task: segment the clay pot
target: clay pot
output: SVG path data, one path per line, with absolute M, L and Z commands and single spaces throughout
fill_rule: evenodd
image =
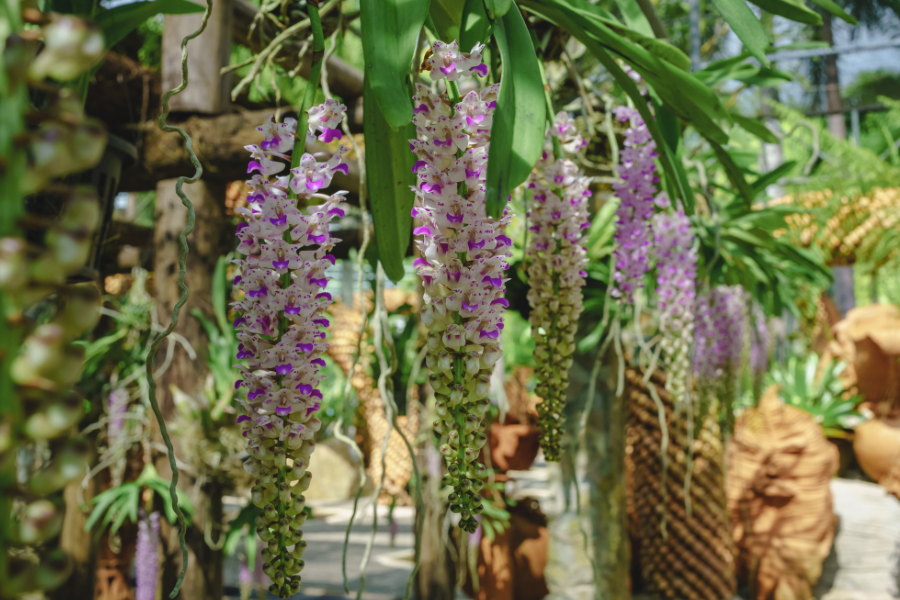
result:
M 527 470 L 532 466 L 539 451 L 539 432 L 536 426 L 520 424 L 506 424 L 492 423 L 490 429 L 490 442 L 492 467 L 499 471 L 507 471 L 511 470 L 522 471 Z
M 881 420 L 874 419 L 864 422 L 855 428 L 853 448 L 860 466 L 866 474 L 878 483 L 888 475 L 894 462 L 900 459 L 900 427 Z
M 897 407 L 896 402 L 900 395 L 900 365 L 897 360 L 900 355 L 900 309 L 891 305 L 871 305 L 850 310 L 845 319 L 834 326 L 835 340 L 829 344 L 827 354 L 849 363 L 841 377 L 847 387 L 856 385 L 864 400 L 874 404 L 874 411 L 878 417 L 883 417 Z
M 479 549 L 477 564 L 478 588 L 476 593 L 472 573 L 468 574 L 463 589 L 466 595 L 477 600 L 539 600 L 547 596 L 549 592 L 544 575 L 549 549 L 549 535 L 546 518 L 540 510 L 538 502 L 531 498 L 524 498 L 514 506 L 506 507 L 510 514 L 509 527 L 492 540 L 483 534 L 478 541 Z

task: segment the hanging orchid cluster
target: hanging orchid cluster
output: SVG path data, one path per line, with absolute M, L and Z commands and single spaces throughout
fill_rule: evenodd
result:
M 533 203 L 528 214 L 532 235 L 527 249 L 529 285 L 528 300 L 532 309 L 530 317 L 532 335 L 536 345 L 534 353 L 538 383 L 535 392 L 543 399 L 538 405 L 541 446 L 548 461 L 559 461 L 562 415 L 568 387 L 568 374 L 573 362 L 578 319 L 583 309 L 582 288 L 585 282 L 586 250 L 581 246 L 582 231 L 588 227 L 588 204 L 590 180 L 571 159 L 553 157 L 552 145 L 543 154 L 527 182 L 527 187 L 532 190 Z M 562 148 L 569 152 L 576 152 L 588 144 L 576 130 L 573 120 L 564 112 L 559 112 L 549 130 L 549 137 L 558 139 Z
M 615 287 L 611 294 L 627 304 L 634 304 L 634 293 L 643 286 L 644 275 L 650 270 L 650 252 L 652 247 L 650 220 L 654 212 L 655 184 L 658 180 L 654 159 L 657 155 L 655 142 L 638 111 L 630 107 L 620 106 L 613 110 L 620 121 L 628 121 L 630 126 L 627 130 L 618 173 L 620 181 L 614 184 L 615 194 L 620 201 L 617 213 L 615 260 Z
M 476 459 L 487 440 L 481 421 L 489 406 L 488 395 L 493 367 L 502 354 L 500 339 L 503 313 L 509 302 L 504 297 L 511 240 L 503 234 L 510 216 L 496 220 L 485 215 L 485 176 L 492 119 L 499 87 L 495 85 L 469 93 L 457 103 L 450 102 L 446 93 L 457 88 L 448 83 L 443 94 L 419 85 L 413 99 L 417 137 L 409 142 L 416 159 L 413 171 L 417 174 L 416 203 L 411 215 L 423 223 L 414 230 L 421 256 L 414 261 L 425 289 L 422 321 L 429 328 L 427 363 L 436 397 L 436 410 L 440 418 L 434 424 L 434 430 L 443 437 L 440 451 L 449 464 L 445 484 L 454 488 L 450 496 L 451 510 L 461 515 L 460 528 L 471 533 L 479 527 L 475 516 L 483 510 L 480 494 L 486 467 Z M 457 42 L 447 44 L 437 41 L 423 67 L 435 82 L 442 80 L 453 82 L 473 74 L 486 75 L 486 66 L 481 63 L 482 44 L 476 45 L 470 53 L 459 52 Z
M 688 402 L 692 358 L 690 353 L 694 327 L 694 306 L 696 297 L 697 251 L 694 234 L 689 220 L 680 204 L 674 213 L 662 212 L 655 215 L 652 226 L 657 264 L 656 268 L 659 323 L 662 350 L 667 360 L 667 389 L 678 402 Z M 663 206 L 671 204 L 664 193 L 658 196 L 656 203 Z
M 728 416 L 736 391 L 736 381 L 739 368 L 743 343 L 744 309 L 746 302 L 746 293 L 741 286 L 719 286 L 698 295 L 695 306 L 694 371 L 700 384 L 699 391 L 702 407 L 708 407 L 713 398 L 719 398 Z
M 241 272 L 234 283 L 244 296 L 234 304 L 239 352 L 241 376 L 235 387 L 245 392 L 240 399 L 242 414 L 238 417 L 250 456 L 244 467 L 258 482 L 251 490 L 253 502 L 263 510 L 256 533 L 269 546 L 263 550 L 264 571 L 273 582 L 270 591 L 285 598 L 299 591 L 305 546 L 300 528 L 306 520 L 304 492 L 312 479 L 307 465 L 315 444 L 313 437 L 322 425 L 316 414 L 323 398 L 318 386 L 323 377 L 317 374 L 325 364 L 322 355 L 326 348 L 324 328 L 330 325 L 324 314 L 332 299 L 328 292 L 326 271 L 336 260 L 328 253 L 337 241 L 328 230 L 331 219 L 345 216 L 339 205 L 346 191 L 329 196 L 322 193 L 338 170 L 347 173 L 344 146 L 322 163 L 312 154 L 304 154 L 286 176 L 279 176 L 295 143 L 295 120 L 276 123 L 271 120 L 258 129 L 266 135 L 261 144 L 246 147 L 253 157 L 249 164 L 249 209 L 240 209 L 247 221 L 238 226 L 239 250 L 247 258 L 237 261 Z M 320 140 L 339 138 L 345 107 L 334 100 L 309 110 L 310 135 L 318 131 Z M 298 206 L 310 205 L 304 213 Z

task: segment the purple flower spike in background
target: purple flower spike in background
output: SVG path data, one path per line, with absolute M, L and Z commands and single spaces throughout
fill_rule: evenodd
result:
M 125 421 L 123 415 L 128 412 L 129 395 L 127 389 L 123 388 L 116 388 L 110 394 L 108 400 L 108 411 L 109 417 L 107 434 L 110 445 L 114 445 L 122 433 Z
M 628 107 L 617 107 L 614 111 L 619 120 L 631 124 L 627 130 L 618 173 L 621 181 L 614 184 L 615 194 L 620 201 L 617 213 L 615 260 L 615 286 L 611 294 L 627 304 L 634 304 L 634 293 L 644 285 L 644 277 L 650 268 L 650 250 L 652 246 L 650 231 L 650 221 L 654 212 L 654 198 L 658 179 L 654 162 L 656 145 L 638 111 Z
M 730 425 L 733 405 L 737 391 L 737 376 L 739 372 L 743 340 L 745 311 L 747 303 L 747 294 L 741 286 L 718 286 L 710 291 L 698 295 L 696 303 L 694 370 L 700 385 L 701 413 L 715 398 L 720 401 L 727 420 L 726 425 Z
M 487 398 L 494 366 L 502 354 L 499 342 L 505 305 L 497 302 L 505 295 L 507 259 L 511 254 L 508 238 L 502 235 L 511 217 L 506 213 L 499 221 L 485 215 L 485 177 L 493 110 L 500 85 L 470 92 L 455 105 L 447 97 L 420 84 L 412 101 L 417 110 L 413 118 L 418 138 L 410 141 L 410 149 L 417 156 L 414 217 L 422 223 L 413 229 L 421 255 L 414 263 L 424 284 L 423 322 L 429 329 L 427 363 L 435 391 L 438 416 L 433 429 L 442 436 L 441 452 L 450 464 L 447 484 L 455 489 L 450 496 L 451 511 L 461 514 L 460 528 L 471 533 L 479 526 L 474 517 L 483 510 L 481 491 L 486 467 L 477 460 L 479 449 L 488 441 L 481 421 L 490 404 Z M 481 66 L 481 44 L 468 53 L 459 52 L 457 41 L 449 44 L 437 41 L 426 63 L 435 82 L 485 73 Z
M 156 596 L 159 561 L 159 513 L 155 512 L 139 520 L 135 562 L 136 568 L 136 589 L 135 600 L 155 600 Z
M 692 358 L 690 352 L 694 328 L 694 314 L 696 295 L 697 262 L 698 258 L 694 234 L 689 220 L 680 206 L 672 213 L 665 212 L 655 215 L 653 222 L 654 246 L 657 259 L 656 273 L 661 342 L 667 368 L 666 387 L 678 403 L 689 400 L 691 368 Z M 669 205 L 668 198 L 661 193 L 656 203 L 665 206 Z
M 315 445 L 313 437 L 322 425 L 317 415 L 323 395 L 316 389 L 323 378 L 319 373 L 325 363 L 321 357 L 327 347 L 324 330 L 330 323 L 324 314 L 332 299 L 324 289 L 328 284 L 327 269 L 335 263 L 330 251 L 338 241 L 330 235 L 330 222 L 345 213 L 339 208 L 346 192 L 327 195 L 322 192 L 337 171 L 347 172 L 343 158 L 349 149 L 341 145 L 325 163 L 306 153 L 286 177 L 270 178 L 284 172 L 295 137 L 296 122 L 277 124 L 270 121 L 259 129 L 266 135 L 261 145 L 248 147 L 261 175 L 256 173 L 248 183 L 255 191 L 248 199 L 249 208 L 238 209 L 247 221 L 237 232 L 241 242 L 238 249 L 246 258 L 235 261 L 241 274 L 234 287 L 244 293 L 242 300 L 234 303 L 236 335 L 241 345 L 237 359 L 243 361 L 238 391 L 241 414 L 237 417 L 250 454 L 244 468 L 259 479 L 251 491 L 252 502 L 264 510 L 255 533 L 268 545 L 264 572 L 276 583 L 274 592 L 284 598 L 299 592 L 302 557 L 306 546 L 300 528 L 306 518 L 304 491 L 308 488 L 312 474 L 305 469 Z M 345 107 L 332 99 L 309 110 L 309 129 L 306 138 L 328 142 L 339 138 Z M 287 196 L 287 188 L 298 194 L 296 199 Z

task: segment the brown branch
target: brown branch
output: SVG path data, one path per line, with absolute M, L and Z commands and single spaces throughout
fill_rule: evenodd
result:
M 234 12 L 232 35 L 235 42 L 247 46 L 256 54 L 266 47 L 260 40 L 260 28 L 269 39 L 276 36 L 278 32 L 273 30 L 271 24 L 266 21 L 257 23 L 257 29 L 251 34 L 250 27 L 258 8 L 246 0 L 233 0 Z M 363 72 L 335 56 L 331 56 L 328 60 L 327 70 L 328 74 L 328 84 L 333 93 L 345 100 L 361 97 L 363 93 Z M 299 75 L 308 78 L 311 66 L 311 53 L 307 52 L 303 59 L 302 66 L 299 57 L 302 45 L 301 41 L 291 41 L 284 44 L 275 62 L 290 71 L 301 64 Z
M 204 180 L 228 182 L 245 178 L 248 159 L 248 153 L 243 146 L 258 143 L 261 138 L 256 128 L 274 114 L 273 108 L 216 116 L 193 116 L 178 124 L 192 137 L 194 149 L 204 167 Z M 190 160 L 180 137 L 163 134 L 154 127 L 147 125 L 141 127 L 144 131 L 143 152 L 135 166 L 123 172 L 119 191 L 141 191 L 155 189 L 158 180 L 176 177 L 190 169 Z M 338 172 L 334 178 L 334 188 L 349 191 L 351 196 L 357 196 L 359 189 L 359 175 L 355 162 L 349 161 L 349 176 Z M 317 144 L 307 147 L 307 151 L 314 152 L 326 151 L 325 145 Z

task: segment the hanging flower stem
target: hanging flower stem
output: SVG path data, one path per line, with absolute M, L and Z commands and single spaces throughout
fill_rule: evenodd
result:
M 511 216 L 496 220 L 486 215 L 484 189 L 491 126 L 499 85 L 494 85 L 459 98 L 456 80 L 474 73 L 484 78 L 488 68 L 481 61 L 482 44 L 477 44 L 470 53 L 459 52 L 457 41 L 450 44 L 437 41 L 425 62 L 434 82 L 445 81 L 445 92 L 436 94 L 420 84 L 413 99 L 417 138 L 409 142 L 417 159 L 413 170 L 417 173 L 416 202 L 412 215 L 424 224 L 414 230 L 421 255 L 414 262 L 425 288 L 422 321 L 429 330 L 426 360 L 436 397 L 436 410 L 439 417 L 432 427 L 442 437 L 440 451 L 449 465 L 444 484 L 454 489 L 449 498 L 451 512 L 461 515 L 460 528 L 472 534 L 480 527 L 476 516 L 484 510 L 480 494 L 486 467 L 476 459 L 487 440 L 482 420 L 490 404 L 487 398 L 493 369 L 502 354 L 500 343 L 503 311 L 509 304 L 504 295 L 511 240 L 503 234 Z
M 530 318 L 538 383 L 535 391 L 543 400 L 538 404 L 540 440 L 547 461 L 560 461 L 563 415 L 568 387 L 568 373 L 573 363 L 578 319 L 583 309 L 582 288 L 585 282 L 586 250 L 581 246 L 582 231 L 589 227 L 587 205 L 590 181 L 572 160 L 556 155 L 550 148 L 554 148 L 572 153 L 580 151 L 587 143 L 576 130 L 572 119 L 564 112 L 559 112 L 550 126 L 548 146 L 526 186 L 533 191 L 533 202 L 528 214 L 532 236 L 527 247 L 529 284 L 528 301 L 532 308 Z
M 186 263 L 188 252 L 187 236 L 193 231 L 195 220 L 194 207 L 182 189 L 185 183 L 195 183 L 202 176 L 203 168 L 193 149 L 193 142 L 189 135 L 180 127 L 167 124 L 170 98 L 183 91 L 188 86 L 187 43 L 197 37 L 205 30 L 212 8 L 212 0 L 207 0 L 207 5 L 202 17 L 200 27 L 194 32 L 184 37 L 181 43 L 182 53 L 181 65 L 182 81 L 180 85 L 164 94 L 162 100 L 163 110 L 159 117 L 159 127 L 164 132 L 178 132 L 185 140 L 185 147 L 195 171 L 192 177 L 180 176 L 176 181 L 176 192 L 187 211 L 187 223 L 179 235 L 179 252 L 178 263 L 179 267 L 178 286 L 181 292 L 178 300 L 174 306 L 169 326 L 156 337 L 152 343 L 147 357 L 146 366 L 150 403 L 157 420 L 166 447 L 172 475 L 170 486 L 170 495 L 173 508 L 177 515 L 179 531 L 179 542 L 182 553 L 182 568 L 177 581 L 169 597 L 175 598 L 185 577 L 189 561 L 187 545 L 185 540 L 186 526 L 184 515 L 179 505 L 176 491 L 179 473 L 171 440 L 156 398 L 156 384 L 153 372 L 153 360 L 160 344 L 177 327 L 180 311 L 190 295 L 186 282 Z

